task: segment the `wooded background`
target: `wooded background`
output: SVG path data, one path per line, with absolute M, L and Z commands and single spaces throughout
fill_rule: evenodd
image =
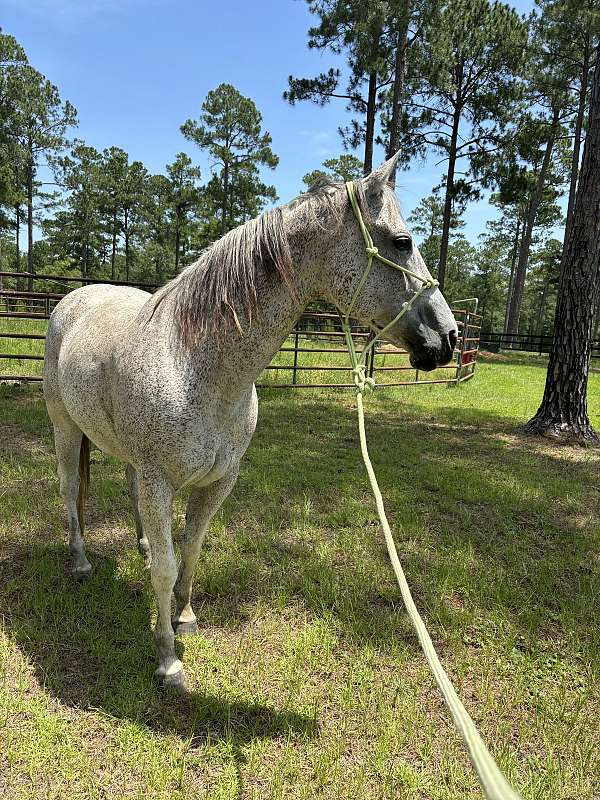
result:
M 344 59 L 345 69 L 331 66 L 315 77 L 289 76 L 281 75 L 282 102 L 339 103 L 341 119 L 347 108 L 354 114 L 351 123 L 340 128 L 340 156 L 318 164 L 304 179 L 307 186 L 324 174 L 344 180 L 371 170 L 376 144 L 390 154 L 400 149 L 402 170 L 434 153 L 445 168 L 444 176 L 407 219 L 425 259 L 451 299 L 479 296 L 485 330 L 551 334 L 563 244 L 555 233 L 572 225 L 575 190 L 587 128 L 590 85 L 600 28 L 600 12 L 596 0 L 537 0 L 535 10 L 526 18 L 506 4 L 481 0 L 350 0 L 306 0 L 315 22 L 307 33 L 307 45 L 329 54 L 333 65 Z M 29 61 L 22 47 L 7 33 L 0 33 L 0 269 L 162 283 L 195 258 L 208 243 L 278 200 L 275 188 L 263 179 L 279 162 L 256 104 L 229 84 L 220 84 L 202 100 L 197 119 L 182 120 L 181 135 L 210 155 L 213 171 L 205 176 L 186 153 L 173 153 L 162 174 L 153 174 L 133 155 L 111 145 L 100 151 L 77 138 L 77 110 Z M 464 235 L 464 219 L 470 202 L 491 204 L 486 231 L 473 242 Z M 41 179 L 50 166 L 52 181 Z

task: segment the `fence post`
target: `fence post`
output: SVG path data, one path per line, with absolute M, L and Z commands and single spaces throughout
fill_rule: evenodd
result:
M 469 321 L 470 317 L 468 310 L 465 310 L 463 329 L 463 333 L 460 350 L 458 356 L 456 379 L 456 384 L 460 383 L 462 377 L 463 359 L 464 352 L 466 348 L 466 342 L 468 338 Z
M 295 386 L 297 382 L 297 371 L 298 353 L 299 333 L 296 325 L 294 332 L 294 339 L 295 343 L 294 350 L 294 356 L 293 367 L 292 382 Z
M 369 357 L 368 372 L 368 376 L 373 378 L 375 370 L 375 352 L 377 345 L 375 344 L 371 349 Z M 369 342 L 374 338 L 374 334 L 372 334 L 368 341 Z

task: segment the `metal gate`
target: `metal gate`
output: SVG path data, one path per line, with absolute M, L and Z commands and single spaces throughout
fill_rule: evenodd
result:
M 62 291 L 22 291 L 16 288 L 0 288 L 0 381 L 41 381 L 45 333 L 48 319 L 54 307 L 67 292 L 78 285 L 93 283 L 103 283 L 138 287 L 152 292 L 159 287 L 155 284 L 78 278 L 73 277 L 9 272 L 0 272 L 0 279 L 8 279 L 13 284 L 27 278 Z M 273 361 L 261 376 L 256 386 L 275 389 L 354 388 L 339 316 L 328 309 L 309 307 L 299 320 Z M 461 307 L 452 309 L 459 327 L 459 336 L 452 362 L 428 374 L 410 366 L 407 352 L 384 342 L 378 343 L 370 354 L 367 365 L 368 373 L 381 386 L 395 386 L 457 384 L 471 379 L 474 374 L 481 330 L 481 316 L 461 302 Z M 358 349 L 366 343 L 373 334 L 357 322 L 351 329 Z

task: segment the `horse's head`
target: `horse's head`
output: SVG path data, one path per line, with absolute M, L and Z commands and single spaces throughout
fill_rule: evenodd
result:
M 346 209 L 342 224 L 331 241 L 323 267 L 321 292 L 344 313 L 353 301 L 351 316 L 366 324 L 382 329 L 395 319 L 402 307 L 423 285 L 421 281 L 375 259 L 360 291 L 356 291 L 368 265 L 365 244 L 355 212 L 346 198 Z M 388 183 L 397 159 L 393 157 L 365 178 L 355 183 L 356 193 L 363 218 L 375 245 L 382 256 L 425 278 L 431 276 L 403 220 L 394 192 Z M 409 351 L 411 364 L 418 369 L 431 370 L 450 361 L 457 339 L 457 323 L 440 290 L 433 287 L 425 290 L 402 317 L 386 331 L 385 338 Z M 338 187 L 334 191 L 346 193 L 346 188 Z

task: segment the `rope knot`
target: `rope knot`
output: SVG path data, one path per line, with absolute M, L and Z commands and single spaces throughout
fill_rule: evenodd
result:
M 377 257 L 378 253 L 378 248 L 375 246 L 367 246 L 366 249 L 366 253 L 369 258 Z
M 353 368 L 353 380 L 360 394 L 372 392 L 375 387 L 375 380 L 371 377 L 366 376 L 365 365 L 360 364 Z

